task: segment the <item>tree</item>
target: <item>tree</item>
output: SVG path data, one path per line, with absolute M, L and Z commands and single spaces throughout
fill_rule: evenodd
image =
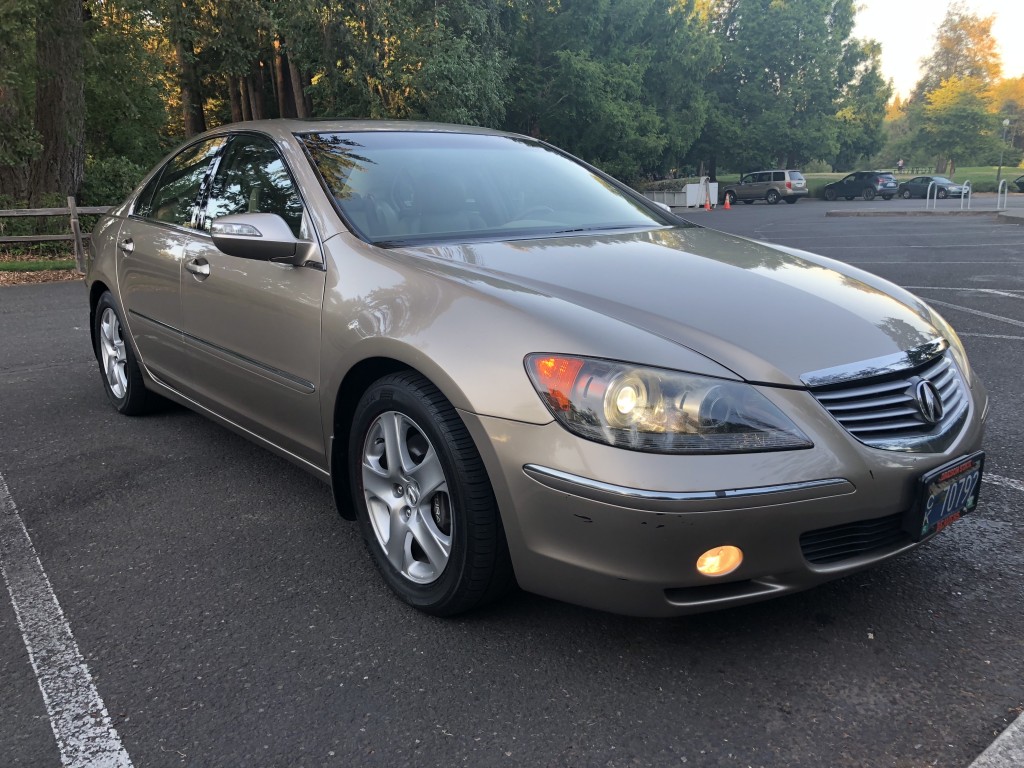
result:
M 944 81 L 941 86 L 928 94 L 921 124 L 921 137 L 929 149 L 942 159 L 936 169 L 936 173 L 946 173 L 948 165 L 952 164 L 951 175 L 955 170 L 956 161 L 986 152 L 992 147 L 994 121 L 984 83 L 977 78 L 961 78 L 955 76 Z
M 883 123 L 886 116 L 886 105 L 893 92 L 892 84 L 882 77 L 880 70 L 881 46 L 874 41 L 862 42 L 852 42 L 845 50 L 843 73 L 839 79 L 848 81 L 839 98 L 836 119 L 838 123 L 838 150 L 832 162 L 833 169 L 839 171 L 851 170 L 859 159 L 872 156 L 880 150 L 885 138 Z
M 944 18 L 937 31 L 933 51 L 921 61 L 925 73 L 915 88 L 912 98 L 920 99 L 941 86 L 943 82 L 953 77 L 977 80 L 986 85 L 994 84 L 1001 76 L 1002 66 L 996 43 L 991 33 L 995 16 L 981 17 L 967 11 L 961 2 L 951 3 Z
M 620 177 L 629 178 L 660 173 L 679 164 L 703 126 L 708 105 L 703 86 L 707 70 L 717 64 L 717 51 L 704 28 L 695 20 L 693 3 L 662 0 L 631 0 L 615 3 L 604 0 L 564 0 L 558 4 L 540 0 L 526 0 L 518 4 L 512 51 L 516 64 L 517 81 L 507 123 L 509 128 L 548 140 Z
M 794 168 L 808 160 L 833 156 L 839 151 L 837 105 L 844 89 L 856 75 L 856 70 L 848 65 L 847 47 L 860 44 L 849 41 L 854 15 L 854 0 L 711 0 L 709 7 L 710 23 L 722 46 L 722 63 L 713 73 L 710 84 L 717 98 L 700 144 L 702 150 L 738 170 L 775 165 Z
M 21 200 L 26 198 L 29 184 L 29 163 L 40 154 L 42 148 L 34 120 L 34 47 L 25 43 L 33 39 L 35 22 L 34 3 L 2 3 L 0 7 L 0 28 L 5 31 L 0 37 L 0 196 Z

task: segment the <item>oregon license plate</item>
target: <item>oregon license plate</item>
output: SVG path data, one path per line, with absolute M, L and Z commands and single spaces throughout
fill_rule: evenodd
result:
M 919 480 L 918 499 L 911 516 L 908 529 L 917 541 L 940 531 L 977 507 L 985 453 L 979 452 L 951 462 L 927 473 Z

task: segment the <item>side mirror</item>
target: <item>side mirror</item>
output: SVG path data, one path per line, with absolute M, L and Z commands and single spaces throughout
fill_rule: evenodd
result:
M 266 213 L 249 213 L 219 217 L 211 223 L 211 236 L 216 247 L 227 255 L 249 259 L 288 263 L 301 267 L 311 258 L 315 249 L 314 242 L 297 239 L 288 225 L 279 215 Z

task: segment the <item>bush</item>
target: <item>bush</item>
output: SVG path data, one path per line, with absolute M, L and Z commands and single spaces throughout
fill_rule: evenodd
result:
M 135 187 L 145 174 L 147 169 L 123 157 L 112 157 L 101 159 L 87 158 L 85 166 L 85 174 L 78 204 L 85 206 L 114 205 L 121 202 Z

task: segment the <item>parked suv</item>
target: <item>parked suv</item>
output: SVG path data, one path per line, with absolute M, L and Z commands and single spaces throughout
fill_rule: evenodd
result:
M 838 181 L 824 187 L 824 196 L 826 201 L 833 201 L 841 196 L 848 200 L 852 200 L 858 196 L 862 196 L 864 200 L 872 200 L 876 195 L 880 195 L 884 200 L 889 200 L 897 194 L 898 184 L 892 173 L 876 171 L 855 172 Z
M 775 205 L 781 200 L 791 204 L 796 203 L 798 199 L 808 194 L 806 182 L 801 172 L 794 170 L 771 170 L 751 173 L 743 176 L 738 183 L 727 185 L 723 193 L 723 199 L 728 200 L 731 205 L 739 201 L 750 205 L 756 200 L 764 200 L 769 204 Z

